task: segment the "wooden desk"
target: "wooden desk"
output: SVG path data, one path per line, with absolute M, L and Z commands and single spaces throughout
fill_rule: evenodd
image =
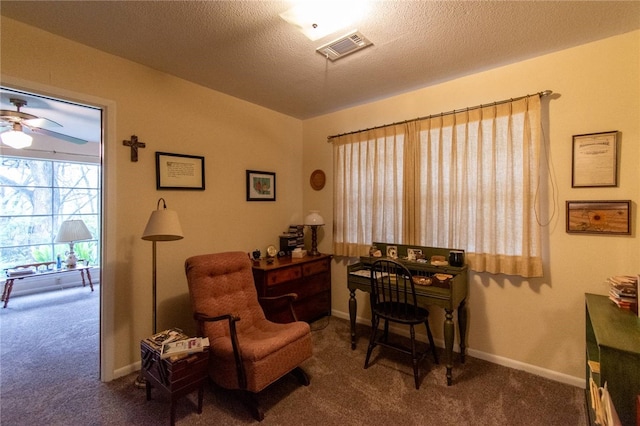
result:
M 85 272 L 92 292 L 94 290 L 90 273 L 91 266 L 83 266 L 79 265 L 74 268 L 66 268 L 56 269 L 56 262 L 41 262 L 43 263 L 38 263 L 16 266 L 10 270 L 32 270 L 36 272 L 23 275 L 9 275 L 9 270 L 5 270 L 6 275 L 7 275 L 1 300 L 5 302 L 3 308 L 6 308 L 12 291 L 15 280 L 23 280 L 31 278 L 57 274 L 77 271 L 81 273 L 83 287 L 86 287 Z
M 151 388 L 155 387 L 170 396 L 170 425 L 175 425 L 175 403 L 177 399 L 190 393 L 194 390 L 198 390 L 198 404 L 197 409 L 198 415 L 202 413 L 204 387 L 207 375 L 209 356 L 209 347 L 202 352 L 191 354 L 174 361 L 170 358 L 160 359 L 160 348 L 146 340 L 141 340 L 141 366 L 146 382 L 146 399 L 151 400 Z
M 397 260 L 404 264 L 413 274 L 430 276 L 437 273 L 449 274 L 454 276 L 447 285 L 441 286 L 432 285 L 428 286 L 415 286 L 419 305 L 426 307 L 435 305 L 445 310 L 444 331 L 447 385 L 452 385 L 453 352 L 455 332 L 453 317 L 453 311 L 457 309 L 457 314 L 459 333 L 460 358 L 462 363 L 465 363 L 467 314 L 466 299 L 468 292 L 467 266 L 460 267 L 444 266 L 433 266 L 427 263 L 422 263 L 401 259 L 407 255 L 407 248 L 419 248 L 428 259 L 434 255 L 442 255 L 448 258 L 449 249 L 380 243 L 375 243 L 376 247 L 386 254 L 386 245 L 393 245 L 397 247 L 399 257 Z M 349 308 L 351 335 L 351 348 L 355 349 L 355 330 L 357 307 L 357 301 L 355 297 L 355 290 L 370 292 L 370 278 L 354 274 L 362 270 L 370 270 L 370 266 L 378 258 L 368 257 L 361 257 L 358 263 L 348 266 L 347 286 L 350 292 Z

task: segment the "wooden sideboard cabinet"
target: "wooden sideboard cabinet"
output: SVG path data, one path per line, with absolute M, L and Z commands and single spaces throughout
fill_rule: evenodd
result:
M 595 424 L 595 414 L 591 405 L 589 380 L 591 376 L 598 387 L 604 387 L 605 383 L 621 422 L 623 426 L 634 425 L 636 421 L 636 399 L 640 392 L 640 318 L 633 312 L 619 308 L 604 295 L 585 294 L 586 312 L 586 397 L 590 424 Z M 594 365 L 599 365 L 599 372 L 593 370 Z
M 332 255 L 322 254 L 318 256 L 306 256 L 302 258 L 283 257 L 277 258 L 270 264 L 264 259 L 254 262 L 253 273 L 255 283 L 259 297 L 271 297 L 289 293 L 296 293 L 298 297 L 293 306 L 299 320 L 310 322 L 323 316 L 331 315 L 331 263 Z M 283 309 L 273 308 L 269 305 L 261 303 L 268 318 L 275 321 L 286 321 L 288 316 Z

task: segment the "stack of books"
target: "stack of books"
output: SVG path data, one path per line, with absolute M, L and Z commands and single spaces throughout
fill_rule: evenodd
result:
M 289 235 L 295 236 L 296 238 L 296 248 L 299 248 L 304 249 L 304 225 L 290 225 L 288 231 Z
M 210 345 L 208 338 L 190 337 L 185 334 L 178 328 L 172 328 L 153 335 L 145 339 L 150 346 L 159 352 L 162 359 L 184 356 L 194 353 L 203 351 Z
M 638 276 L 632 276 L 620 275 L 618 276 L 612 276 L 608 278 L 609 290 L 609 297 L 618 307 L 631 310 L 637 313 L 638 305 Z

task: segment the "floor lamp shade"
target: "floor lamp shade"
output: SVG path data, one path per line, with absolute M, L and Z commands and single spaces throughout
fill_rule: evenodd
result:
M 153 211 L 150 217 L 142 236 L 142 240 L 155 241 L 171 241 L 178 240 L 183 238 L 183 234 L 177 213 L 177 212 L 165 208 Z
M 69 243 L 70 247 L 66 261 L 67 268 L 71 268 L 75 267 L 77 263 L 77 259 L 73 250 L 75 242 L 92 239 L 92 235 L 83 221 L 79 219 L 73 220 L 65 220 L 62 224 L 55 240 L 56 243 Z

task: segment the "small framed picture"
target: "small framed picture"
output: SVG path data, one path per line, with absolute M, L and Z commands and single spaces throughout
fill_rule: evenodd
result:
M 423 258 L 422 254 L 422 250 L 420 249 L 408 248 L 407 251 L 407 260 L 415 260 Z
M 573 135 L 572 168 L 572 187 L 613 187 L 617 186 L 617 131 L 611 131 L 609 132 L 596 133 L 577 135 Z
M 161 152 L 156 152 L 156 177 L 157 189 L 205 190 L 205 183 L 204 157 L 200 156 L 189 155 Z
M 397 251 L 397 246 L 387 246 L 386 251 L 386 257 L 392 258 L 393 259 L 397 259 L 398 256 Z
M 246 170 L 246 201 L 276 201 L 276 174 L 273 172 L 269 172 L 250 170 Z
M 630 218 L 631 200 L 622 200 L 620 201 L 567 201 L 566 204 L 567 215 L 566 220 L 566 233 L 614 234 L 629 235 L 631 232 L 631 223 Z

